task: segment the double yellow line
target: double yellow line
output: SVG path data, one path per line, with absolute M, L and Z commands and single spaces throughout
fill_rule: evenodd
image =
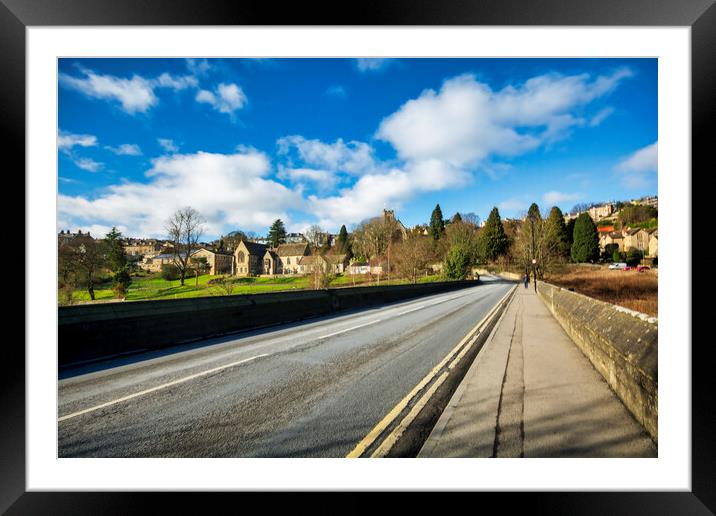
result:
M 400 415 L 414 398 L 437 377 L 437 379 L 415 404 L 402 420 L 385 438 L 375 450 L 371 453 L 370 457 L 385 457 L 436 391 L 448 377 L 450 372 L 468 352 L 490 320 L 507 301 L 517 287 L 513 286 L 476 326 L 472 328 L 462 340 L 391 410 L 355 447 L 346 457 L 351 458 L 361 457 L 376 441 L 383 433 Z M 446 366 L 448 369 L 439 374 Z

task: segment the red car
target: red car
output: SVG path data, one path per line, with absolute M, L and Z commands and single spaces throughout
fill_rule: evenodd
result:
M 646 266 L 640 266 L 637 268 L 638 272 L 642 272 L 645 271 L 650 270 L 650 267 Z
M 628 271 L 633 270 L 636 268 L 632 266 L 627 266 L 622 269 L 624 271 Z

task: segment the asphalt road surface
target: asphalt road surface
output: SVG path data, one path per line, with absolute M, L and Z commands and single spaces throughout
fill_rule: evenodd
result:
M 343 457 L 469 332 L 507 292 L 512 284 L 487 280 L 474 287 L 359 311 L 217 339 L 128 358 L 61 371 L 58 396 L 58 456 L 69 457 Z

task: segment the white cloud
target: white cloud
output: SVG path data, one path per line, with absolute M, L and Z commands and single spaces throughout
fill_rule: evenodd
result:
M 162 148 L 166 151 L 170 153 L 174 153 L 178 151 L 179 150 L 172 139 L 160 138 L 158 138 L 157 141 Z
M 301 209 L 303 205 L 301 194 L 265 177 L 270 173 L 270 163 L 265 154 L 254 151 L 249 153 L 219 154 L 200 152 L 193 154 L 164 156 L 153 160 L 151 169 L 146 172 L 148 183 L 127 182 L 109 187 L 97 197 L 59 195 L 59 213 L 63 226 L 76 227 L 85 224 L 122 225 L 128 235 L 161 237 L 165 235 L 165 221 L 176 210 L 189 204 L 206 218 L 206 235 L 217 235 L 239 228 L 263 233 L 276 218 L 291 221 L 286 213 L 287 208 Z
M 634 189 L 645 188 L 653 181 L 658 170 L 658 141 L 640 149 L 628 156 L 624 158 L 616 165 L 615 170 L 620 174 L 623 183 L 626 187 Z
M 616 168 L 618 171 L 630 173 L 656 172 L 658 168 L 658 141 L 640 149 L 630 155 L 619 162 Z
M 385 70 L 389 67 L 396 62 L 395 59 L 389 58 L 360 58 L 356 59 L 356 68 L 361 72 L 377 72 Z
M 600 125 L 607 118 L 614 113 L 615 109 L 611 107 L 607 107 L 602 109 L 593 116 L 589 123 L 589 127 L 595 127 Z
M 177 91 L 183 90 L 189 88 L 198 87 L 198 82 L 196 78 L 190 75 L 186 76 L 174 77 L 167 73 L 162 73 L 157 80 L 157 85 L 161 87 L 165 87 L 173 89 Z
M 107 146 L 106 149 L 118 155 L 138 156 L 143 154 L 139 146 L 135 144 L 122 144 L 116 147 Z
M 503 201 L 499 203 L 497 207 L 501 211 L 513 213 L 521 212 L 522 211 L 526 211 L 530 203 L 524 198 L 511 198 Z
M 232 115 L 235 111 L 244 107 L 248 100 L 242 89 L 234 83 L 220 83 L 214 92 L 206 90 L 200 90 L 195 97 L 197 102 L 210 104 L 216 110 L 222 113 Z
M 283 157 L 291 163 L 297 161 L 309 167 L 315 167 L 335 173 L 341 172 L 353 175 L 360 175 L 373 170 L 377 166 L 373 156 L 373 148 L 367 143 L 356 141 L 345 142 L 340 138 L 333 143 L 327 143 L 314 139 L 307 139 L 298 135 L 293 135 L 281 138 L 277 141 L 278 155 Z
M 81 134 L 76 134 L 60 131 L 60 132 L 57 138 L 58 149 L 65 152 L 70 152 L 74 146 L 87 147 L 97 146 L 97 137 L 93 135 Z
M 348 97 L 346 89 L 342 86 L 338 85 L 334 85 L 327 88 L 326 93 L 327 95 L 344 99 Z
M 158 88 L 168 88 L 178 91 L 186 88 L 198 86 L 195 78 L 191 76 L 174 77 L 166 72 L 155 79 L 147 79 L 135 74 L 130 79 L 96 73 L 91 70 L 82 69 L 83 77 L 75 77 L 65 73 L 59 73 L 59 83 L 64 87 L 78 91 L 90 97 L 118 102 L 124 111 L 130 114 L 143 113 L 158 104 L 159 101 L 154 90 Z
M 186 58 L 186 64 L 187 68 L 193 75 L 197 76 L 203 76 L 207 75 L 212 68 L 212 66 L 207 59 L 203 58 L 202 59 Z
M 440 91 L 426 90 L 418 98 L 406 102 L 399 110 L 382 121 L 376 136 L 391 143 L 405 160 L 438 159 L 456 166 L 473 166 L 492 156 L 514 156 L 533 150 L 541 145 L 566 136 L 572 127 L 585 124 L 578 111 L 592 101 L 612 91 L 620 81 L 632 74 L 627 70 L 620 70 L 608 76 L 601 76 L 591 81 L 589 74 L 566 76 L 552 74 L 535 77 L 516 87 L 511 85 L 495 92 L 486 84 L 477 81 L 474 75 L 462 75 L 445 81 Z
M 308 197 L 309 211 L 320 219 L 319 224 L 327 228 L 336 228 L 343 224 L 357 223 L 366 218 L 379 214 L 381 209 L 388 207 L 398 207 L 403 202 L 420 193 L 435 191 L 456 187 L 466 184 L 471 179 L 468 173 L 437 160 L 427 160 L 422 162 L 410 164 L 403 168 L 393 168 L 386 171 L 364 175 L 350 188 L 340 190 L 339 195 L 323 198 L 314 195 Z
M 549 191 L 544 194 L 542 198 L 545 204 L 552 206 L 558 205 L 567 202 L 574 202 L 584 197 L 581 193 L 567 193 L 556 191 Z
M 96 161 L 90 158 L 76 158 L 72 157 L 73 161 L 77 167 L 90 172 L 96 172 L 103 167 L 103 164 Z

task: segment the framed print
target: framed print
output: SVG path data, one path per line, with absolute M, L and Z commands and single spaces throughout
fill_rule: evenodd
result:
M 544 503 L 559 513 L 709 513 L 715 509 L 710 375 L 704 346 L 692 345 L 692 171 L 711 162 L 708 144 L 714 120 L 716 8 L 711 1 L 419 4 L 396 1 L 359 9 L 350 19 L 330 15 L 318 6 L 289 6 L 285 11 L 256 4 L 2 1 L 0 46 L 7 77 L 1 83 L 7 146 L 25 163 L 25 348 L 6 346 L 1 509 L 15 515 L 35 512 L 124 512 L 135 509 L 137 491 L 479 491 L 501 503 Z M 505 498 L 491 491 L 530 492 Z

